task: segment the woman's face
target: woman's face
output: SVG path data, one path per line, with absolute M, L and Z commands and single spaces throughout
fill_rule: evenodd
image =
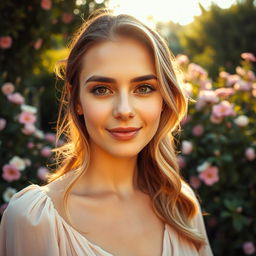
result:
M 90 138 L 89 141 L 92 151 L 99 150 L 116 157 L 134 157 L 147 145 L 155 134 L 159 124 L 163 100 L 160 92 L 153 60 L 147 49 L 140 43 L 132 39 L 122 37 L 117 41 L 109 41 L 98 44 L 89 49 L 84 56 L 82 62 L 82 70 L 80 76 L 80 89 L 79 96 L 78 113 L 84 115 L 85 124 Z

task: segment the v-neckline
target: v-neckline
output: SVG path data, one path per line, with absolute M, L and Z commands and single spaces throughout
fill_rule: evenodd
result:
M 32 184 L 32 186 L 36 186 L 39 190 L 39 191 L 43 193 L 43 194 L 49 201 L 57 217 L 58 218 L 60 219 L 62 223 L 66 226 L 74 233 L 79 237 L 84 240 L 92 247 L 93 247 L 105 254 L 107 254 L 103 256 L 116 256 L 111 253 L 107 251 L 100 246 L 94 243 L 89 240 L 77 230 L 68 223 L 59 213 L 55 207 L 53 202 L 52 200 L 47 194 L 40 186 L 36 184 Z M 164 226 L 162 246 L 162 251 L 161 256 L 164 256 L 165 246 L 165 240 L 166 232 L 168 232 L 167 228 L 167 224 L 165 222 Z

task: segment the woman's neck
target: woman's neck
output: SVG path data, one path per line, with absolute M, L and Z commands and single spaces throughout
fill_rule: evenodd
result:
M 101 150 L 92 150 L 91 154 L 89 167 L 84 175 L 81 179 L 77 184 L 77 190 L 79 194 L 88 195 L 112 194 L 121 198 L 127 198 L 131 197 L 138 191 L 137 184 L 137 156 L 129 157 L 117 157 L 110 155 L 105 152 Z

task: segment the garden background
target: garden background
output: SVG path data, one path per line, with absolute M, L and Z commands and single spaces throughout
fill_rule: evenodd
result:
M 184 73 L 182 84 L 191 98 L 195 100 L 190 102 L 188 116 L 182 121 L 182 133 L 177 139 L 178 158 L 182 174 L 201 198 L 202 209 L 209 214 L 204 217 L 210 242 L 215 255 L 256 255 L 256 225 L 255 221 L 256 201 L 256 78 L 254 73 L 256 60 L 256 2 L 252 0 L 243 0 L 224 10 L 213 4 L 206 10 L 201 5 L 202 15 L 195 17 L 193 22 L 185 26 L 170 22 L 156 24 L 157 29 L 166 39 L 171 49 L 177 57 L 177 61 Z M 94 9 L 105 6 L 105 2 L 89 0 L 85 1 L 59 0 L 17 1 L 1 1 L 0 6 L 1 19 L 0 28 L 0 170 L 0 215 L 3 213 L 12 195 L 31 183 L 44 184 L 48 172 L 54 168 L 51 149 L 55 147 L 55 129 L 60 91 L 63 82 L 57 81 L 53 71 L 54 64 L 68 55 L 67 45 L 73 32 Z M 65 142 L 61 140 L 56 145 L 60 145 Z

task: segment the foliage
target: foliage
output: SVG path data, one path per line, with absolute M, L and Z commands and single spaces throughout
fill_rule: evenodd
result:
M 65 0 L 50 0 L 28 1 L 23 0 L 19 1 L 1 1 L 0 6 L 1 19 L 0 28 L 0 78 L 2 82 L 10 82 L 19 86 L 20 90 L 26 90 L 27 94 L 27 103 L 37 107 L 38 111 L 38 125 L 42 125 L 44 129 L 49 128 L 48 122 L 56 119 L 57 108 L 56 99 L 58 96 L 55 91 L 55 80 L 52 74 L 54 61 L 67 56 L 67 51 L 63 51 L 64 47 L 70 39 L 72 34 L 94 9 L 105 6 L 103 0 L 101 4 L 97 4 L 94 0 L 81 1 Z M 0 101 L 0 109 L 2 110 L 6 107 Z M 44 99 L 51 104 L 45 104 L 39 99 Z
M 256 226 L 253 221 L 256 198 L 255 187 L 256 177 L 254 173 L 255 165 L 256 133 L 255 129 L 256 117 L 256 86 L 255 75 L 252 70 L 252 63 L 255 59 L 254 55 L 244 54 L 241 66 L 236 68 L 236 75 L 222 71 L 216 81 L 212 81 L 205 70 L 196 64 L 188 63 L 186 56 L 179 56 L 178 60 L 185 72 L 184 83 L 185 88 L 192 98 L 196 98 L 198 102 L 190 104 L 188 118 L 183 121 L 179 160 L 182 172 L 201 197 L 204 210 L 211 214 L 206 219 L 210 239 L 215 255 L 238 255 L 253 254 L 255 244 Z M 51 164 L 51 149 L 55 144 L 55 134 L 45 132 L 44 117 L 49 117 L 57 106 L 48 103 L 50 97 L 55 98 L 53 79 L 49 74 L 53 60 L 66 55 L 66 50 L 60 49 L 69 38 L 71 32 L 81 22 L 79 16 L 87 17 L 92 9 L 98 6 L 93 0 L 81 1 L 44 0 L 27 2 L 22 0 L 17 3 L 13 1 L 4 1 L 0 3 L 0 11 L 3 16 L 0 26 L 0 109 L 0 166 L 1 170 L 0 185 L 0 212 L 3 212 L 13 194 L 31 183 L 43 184 L 48 172 L 47 163 Z M 247 44 L 247 38 L 252 41 L 255 36 L 251 26 L 250 18 L 256 9 L 247 7 L 252 1 L 247 1 L 222 12 L 216 6 L 214 16 L 206 12 L 191 25 L 190 29 L 195 35 L 186 34 L 188 53 L 202 65 L 202 59 L 210 69 L 215 62 L 228 68 L 226 60 L 235 65 L 241 50 L 256 50 Z M 239 19 L 243 25 L 247 16 L 246 25 L 238 29 L 229 28 L 230 24 L 236 24 Z M 224 20 L 221 24 L 208 28 L 208 20 Z M 221 31 L 225 27 L 226 31 L 215 34 L 207 42 L 208 31 Z M 215 42 L 215 37 L 223 39 L 219 43 Z M 224 18 L 224 12 L 229 13 L 228 18 Z M 82 5 L 75 5 L 78 1 Z M 225 50 L 220 50 L 221 45 Z M 242 37 L 240 31 L 244 31 Z
M 2 196 L 0 200 L 2 212 L 4 210 L 13 194 L 31 183 L 43 184 L 49 171 L 45 166 L 48 159 L 50 164 L 51 149 L 55 144 L 55 134 L 51 133 L 45 133 L 36 126 L 37 114 L 37 110 L 34 106 L 27 105 L 24 96 L 16 90 L 19 89 L 11 83 L 4 83 L 1 88 L 0 99 L 6 109 L 5 117 L 1 116 L 0 121 L 0 141 L 1 145 L 0 149 L 1 161 L 0 165 L 1 169 L 0 188 L 0 193 Z
M 14 193 L 32 183 L 43 184 L 48 171 L 46 165 L 51 163 L 51 149 L 55 144 L 55 134 L 45 132 L 44 119 L 51 120 L 56 120 L 57 106 L 53 104 L 56 98 L 54 84 L 54 77 L 48 73 L 54 60 L 65 57 L 67 50 L 62 48 L 70 38 L 72 32 L 84 21 L 80 18 L 86 19 L 93 9 L 104 6 L 104 1 L 96 1 L 103 3 L 98 4 L 93 0 L 82 1 L 62 0 L 22 1 L 1 1 L 0 6 L 1 19 L 0 30 L 0 124 L 0 166 L 1 170 L 0 185 L 0 199 L 1 211 L 3 211 Z
M 5 80 L 13 82 L 19 77 L 21 79 L 25 78 L 33 72 L 35 65 L 40 65 L 45 49 L 50 49 L 54 45 L 61 47 L 64 45 L 59 42 L 69 37 L 74 30 L 81 22 L 81 17 L 86 18 L 93 9 L 102 6 L 97 4 L 92 0 L 86 1 L 77 1 L 69 0 L 65 1 L 61 0 L 52 0 L 30 1 L 20 0 L 22 1 L 2 1 L 0 5 L 1 20 L 0 29 L 0 68 L 1 72 L 5 73 Z M 82 2 L 78 6 L 76 2 Z M 58 42 L 56 36 L 59 35 Z
M 156 24 L 156 28 L 159 33 L 165 38 L 168 43 L 169 48 L 172 49 L 173 54 L 176 55 L 180 53 L 184 52 L 184 50 L 181 45 L 179 34 L 179 33 L 182 28 L 182 27 L 180 24 L 169 21 L 168 23 L 164 22 L 159 22 Z
M 255 42 L 256 32 L 255 28 L 256 26 L 256 5 L 254 0 L 244 0 L 238 2 L 227 9 L 222 9 L 213 3 L 208 11 L 201 6 L 202 14 L 196 17 L 194 21 L 183 28 L 181 30 L 179 34 L 181 44 L 185 50 L 184 53 L 188 55 L 192 60 L 207 69 L 211 76 L 217 76 L 219 67 L 223 65 L 228 72 L 233 72 L 238 63 L 239 56 L 241 52 L 256 52 L 256 46 Z
M 210 214 L 206 217 L 207 223 L 207 228 L 215 255 L 246 255 L 248 251 L 247 247 L 255 243 L 256 227 L 254 220 L 256 205 L 256 192 L 255 188 L 256 180 L 255 170 L 256 158 L 256 132 L 255 128 L 256 122 L 256 78 L 252 69 L 252 61 L 256 61 L 255 57 L 249 53 L 241 54 L 244 59 L 236 69 L 236 74 L 232 74 L 222 71 L 216 81 L 211 81 L 205 69 L 193 63 L 189 63 L 186 56 L 180 55 L 177 59 L 185 72 L 184 81 L 184 88 L 188 94 L 195 102 L 190 103 L 187 117 L 182 123 L 182 133 L 179 146 L 180 153 L 179 158 L 182 173 L 198 193 L 202 200 L 203 209 Z

